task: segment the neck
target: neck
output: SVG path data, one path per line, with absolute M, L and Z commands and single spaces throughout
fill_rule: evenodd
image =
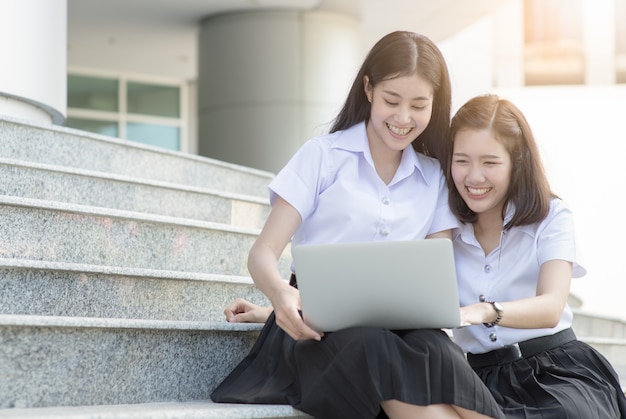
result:
M 503 226 L 504 228 L 504 221 L 500 212 L 492 212 L 490 213 L 483 213 L 478 215 L 478 219 L 474 224 L 474 235 L 480 244 L 486 256 L 499 245 Z
M 403 150 L 393 150 L 375 141 L 372 141 L 368 135 L 368 143 L 372 159 L 375 169 L 379 176 L 386 184 L 390 183 L 394 176 L 396 171 L 400 164 L 402 157 Z

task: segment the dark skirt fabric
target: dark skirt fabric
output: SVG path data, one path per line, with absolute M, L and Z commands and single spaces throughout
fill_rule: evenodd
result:
M 288 404 L 317 418 L 329 419 L 338 418 L 387 418 L 380 406 L 381 401 L 393 399 L 416 405 L 449 404 L 476 411 L 495 418 L 505 418 L 495 400 L 468 364 L 463 353 L 443 330 L 429 330 L 393 331 L 375 328 L 351 328 L 326 334 L 321 342 L 311 341 L 295 341 L 278 327 L 272 313 L 252 350 L 224 381 L 210 394 L 214 402 Z
M 626 400 L 616 373 L 608 361 L 597 351 L 586 343 L 576 340 L 539 354 L 500 365 L 476 368 L 476 372 L 491 391 L 508 419 L 626 419 Z

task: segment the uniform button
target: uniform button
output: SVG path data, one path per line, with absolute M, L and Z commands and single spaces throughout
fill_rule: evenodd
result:
M 382 198 L 382 203 L 385 205 L 389 205 L 390 203 L 390 198 L 385 196 L 385 197 Z
M 491 266 L 488 264 L 484 266 L 484 272 L 486 273 L 490 273 L 491 269 Z
M 497 341 L 497 337 L 496 333 L 490 333 L 489 335 L 489 339 L 493 342 Z
M 485 302 L 486 301 L 486 297 L 485 296 L 481 294 L 479 297 L 479 301 L 481 302 Z
M 380 230 L 380 234 L 385 237 L 389 235 L 390 231 L 391 230 L 387 227 L 382 227 Z

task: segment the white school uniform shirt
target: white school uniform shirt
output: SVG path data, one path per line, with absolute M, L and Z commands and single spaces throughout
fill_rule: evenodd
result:
M 270 203 L 274 203 L 277 196 L 281 196 L 301 214 L 302 222 L 292 239 L 292 247 L 300 244 L 405 240 L 422 239 L 429 234 L 457 227 L 459 223 L 449 209 L 447 186 L 438 160 L 416 153 L 411 146 L 403 151 L 401 162 L 391 182 L 387 185 L 380 178 L 375 170 L 368 143 L 365 123 L 361 122 L 343 131 L 317 137 L 306 142 L 270 183 Z
M 472 224 L 465 224 L 453 233 L 454 249 L 460 304 L 464 306 L 480 302 L 483 295 L 484 301 L 507 302 L 535 296 L 541 265 L 545 262 L 557 259 L 573 262 L 572 278 L 585 276 L 586 270 L 577 263 L 575 238 L 572 213 L 564 201 L 557 199 L 551 199 L 549 215 L 542 221 L 534 224 L 512 228 L 502 234 L 499 246 L 486 256 L 475 236 Z M 567 303 L 558 324 L 555 328 L 529 329 L 516 329 L 497 325 L 490 328 L 480 324 L 453 330 L 454 340 L 465 352 L 483 353 L 533 338 L 554 334 L 571 326 L 574 315 Z M 511 208 L 505 218 L 505 224 L 513 215 L 515 209 Z

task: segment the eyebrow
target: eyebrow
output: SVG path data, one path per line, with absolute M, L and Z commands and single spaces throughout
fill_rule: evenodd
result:
M 427 101 L 431 99 L 430 98 L 425 96 L 421 96 L 413 98 L 411 100 L 423 101 Z M 401 98 L 400 97 L 402 96 L 397 93 L 393 91 L 388 90 L 384 90 L 384 92 L 395 97 Z
M 484 159 L 501 159 L 504 157 L 497 155 L 482 155 L 477 157 Z M 462 156 L 469 157 L 469 154 L 460 152 L 456 152 L 452 154 L 454 155 L 452 156 Z

